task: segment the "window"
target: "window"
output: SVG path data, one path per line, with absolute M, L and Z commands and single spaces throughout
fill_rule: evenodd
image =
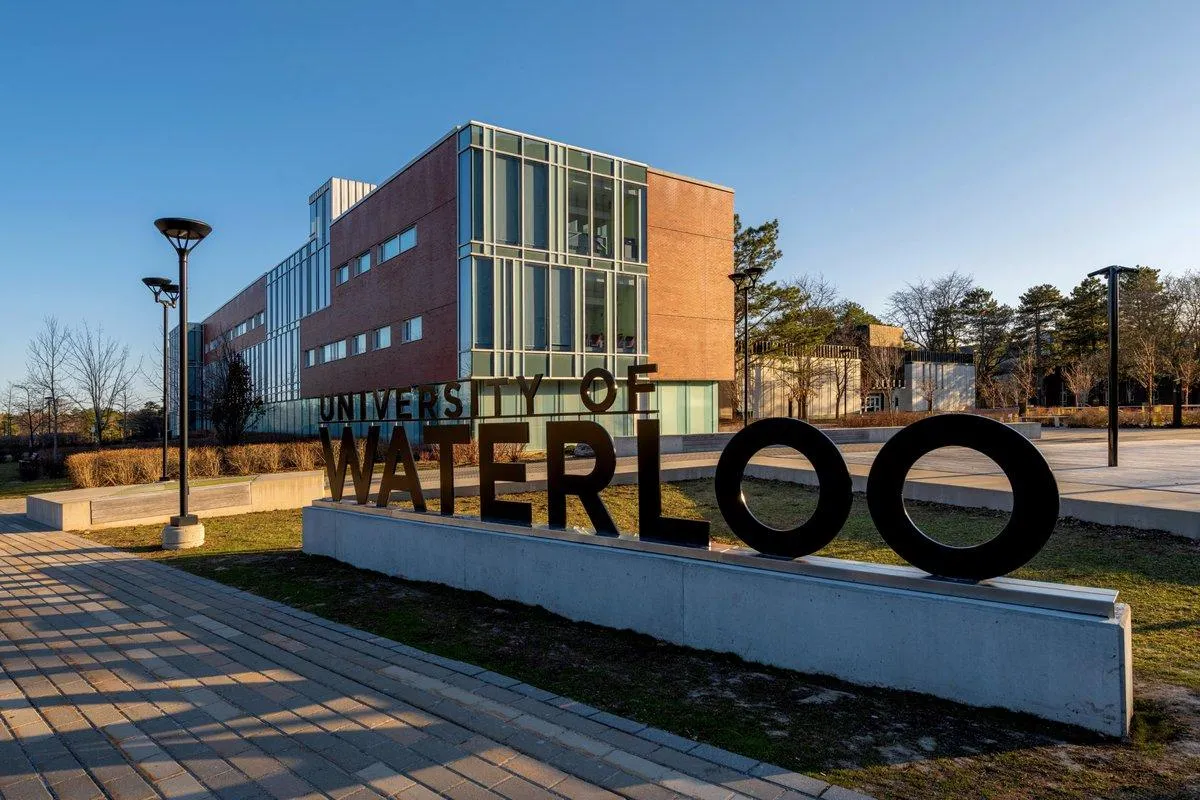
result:
M 338 341 L 324 345 L 322 363 L 329 362 L 346 358 L 346 340 L 340 340 Z
M 498 243 L 513 244 L 520 244 L 520 193 L 519 180 L 520 160 L 514 157 L 497 155 L 495 161 L 494 181 L 495 185 L 495 238 Z
M 400 247 L 400 252 L 405 252 L 416 246 L 417 242 L 417 231 L 416 226 L 412 226 L 399 233 Z
M 627 275 L 617 275 L 616 280 L 616 351 L 622 353 L 637 353 L 638 335 L 638 297 L 636 277 Z
M 584 311 L 584 323 L 585 349 L 589 352 L 607 352 L 607 273 L 589 271 L 585 274 Z
M 361 274 L 370 270 L 371 266 L 371 251 L 366 251 L 355 259 L 355 274 Z
M 418 316 L 404 321 L 402 324 L 402 342 L 406 343 L 422 339 L 422 318 Z
M 546 249 L 548 244 L 548 165 L 526 161 L 524 168 L 524 243 L 528 247 Z
M 394 236 L 383 243 L 380 247 L 380 263 L 386 261 L 398 255 L 400 251 L 400 236 Z
M 316 349 L 310 349 L 305 351 L 305 367 L 313 367 L 317 362 L 316 358 L 317 354 Z
M 345 264 L 335 269 L 334 279 L 335 285 L 340 285 L 346 283 L 349 278 L 349 264 Z
M 553 310 L 551 340 L 552 348 L 557 351 L 574 351 L 574 324 L 575 314 L 574 269 L 557 267 L 551 271 L 551 294 L 553 305 Z
M 494 268 L 492 259 L 478 258 L 475 262 L 475 289 L 473 296 L 475 307 L 475 326 L 474 347 L 489 349 L 493 347 L 494 337 Z
M 593 179 L 593 210 L 594 252 L 596 256 L 612 258 L 614 254 L 614 244 L 612 240 L 613 226 L 613 179 L 596 176 Z
M 631 261 L 646 262 L 645 247 L 645 219 L 646 191 L 644 187 L 626 185 L 624 197 L 623 220 L 623 253 L 625 259 Z
M 377 350 L 389 347 L 391 342 L 390 326 L 385 326 L 372 331 L 372 347 Z
M 365 353 L 367 350 L 367 335 L 363 333 L 350 338 L 350 355 L 359 355 Z
M 548 346 L 547 342 L 548 304 L 547 267 L 526 264 L 524 268 L 524 295 L 522 311 L 524 322 L 524 349 L 529 350 L 546 350 Z
M 583 255 L 590 255 L 589 197 L 589 176 L 585 173 L 570 171 L 568 182 L 568 251 Z

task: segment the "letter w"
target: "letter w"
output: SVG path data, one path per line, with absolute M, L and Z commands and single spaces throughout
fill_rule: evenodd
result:
M 330 488 L 331 497 L 335 502 L 342 499 L 347 464 L 349 465 L 355 489 L 356 501 L 359 505 L 367 503 L 373 475 L 376 451 L 379 435 L 379 426 L 370 425 L 361 463 L 358 456 L 354 435 L 350 425 L 345 425 L 342 431 L 341 444 L 336 461 L 333 455 L 331 440 L 327 426 L 321 428 L 321 439 L 327 477 Z

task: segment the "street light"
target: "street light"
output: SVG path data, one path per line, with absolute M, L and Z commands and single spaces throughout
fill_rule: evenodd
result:
M 1106 275 L 1108 282 L 1108 335 L 1109 357 L 1108 392 L 1108 467 L 1118 467 L 1118 408 L 1117 385 L 1119 342 L 1119 321 L 1118 317 L 1119 289 L 1119 277 L 1121 273 L 1134 273 L 1136 269 L 1113 265 L 1089 273 L 1088 277 Z
M 179 275 L 178 281 L 179 337 L 178 357 L 179 363 L 180 474 L 179 499 L 179 515 L 171 518 L 170 524 L 163 529 L 162 542 L 164 549 L 181 549 L 203 545 L 205 529 L 196 516 L 188 513 L 188 428 L 189 422 L 188 393 L 187 267 L 189 254 L 211 231 L 211 226 L 201 221 L 183 218 L 160 218 L 155 221 L 156 228 L 165 236 L 177 252 Z
M 47 426 L 52 438 L 52 463 L 57 464 L 57 444 L 56 407 L 55 397 L 51 394 L 43 398 L 47 409 Z
M 839 351 L 843 362 L 843 379 L 842 383 L 843 391 L 842 407 L 843 411 L 843 419 L 848 416 L 848 401 L 849 395 L 848 372 L 848 368 L 850 357 L 854 352 L 854 348 L 847 346 L 842 346 Z
M 162 336 L 162 354 L 163 432 L 161 473 L 160 482 L 168 482 L 168 446 L 169 440 L 168 407 L 168 310 L 175 308 L 179 295 L 179 286 L 173 283 L 169 279 L 160 277 L 146 277 L 141 280 L 152 292 L 154 301 L 162 306 L 163 321 Z
M 743 270 L 738 270 L 728 276 L 733 283 L 736 291 L 742 292 L 743 308 L 743 410 L 742 418 L 744 427 L 748 424 L 749 410 L 749 345 L 748 332 L 749 310 L 749 294 L 755 287 L 759 279 L 765 271 L 762 267 L 750 266 Z

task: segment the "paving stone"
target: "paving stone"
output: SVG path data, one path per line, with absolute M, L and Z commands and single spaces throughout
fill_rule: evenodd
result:
M 831 786 L 820 795 L 821 800 L 872 800 L 871 798 L 856 791 L 836 786 Z

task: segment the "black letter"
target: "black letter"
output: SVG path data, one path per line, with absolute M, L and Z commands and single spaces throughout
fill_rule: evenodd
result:
M 617 392 L 614 378 L 611 373 L 602 368 L 594 368 L 586 373 L 580 384 L 580 395 L 583 403 L 591 412 L 602 413 L 608 410 L 616 400 Z M 604 400 L 599 403 L 595 402 L 591 395 L 591 385 L 597 379 L 603 380 L 606 388 L 606 395 Z
M 379 390 L 373 390 L 376 417 L 379 420 L 386 419 L 392 391 L 391 389 L 385 389 L 381 399 Z
M 335 400 L 332 396 L 328 397 L 322 396 L 320 399 L 320 416 L 322 421 L 327 422 L 331 421 L 334 415 L 335 407 Z
M 753 548 L 765 554 L 793 558 L 815 553 L 835 538 L 848 517 L 852 502 L 852 481 L 844 459 L 834 443 L 820 429 L 799 420 L 784 418 L 769 418 L 754 422 L 734 435 L 719 457 L 714 480 L 714 490 L 721 513 L 732 532 Z M 783 530 L 763 525 L 747 508 L 741 489 L 745 468 L 753 456 L 764 447 L 787 445 L 809 459 L 819 480 L 818 504 L 810 518 L 795 528 Z
M 391 442 L 387 453 L 379 491 L 377 497 L 377 507 L 387 507 L 391 492 L 400 485 L 404 485 L 409 495 L 415 511 L 425 512 L 426 508 L 419 477 L 404 426 L 399 424 L 394 426 Z M 395 468 L 398 460 L 402 462 L 404 470 L 404 481 L 399 481 L 395 473 Z
M 443 392 L 443 398 L 449 404 L 449 408 L 445 411 L 445 417 L 452 419 L 457 419 L 461 417 L 463 412 L 463 404 L 459 394 L 461 387 L 460 382 L 450 382 L 444 385 Z
M 343 426 L 341 445 L 335 467 L 328 427 L 321 427 L 321 438 L 327 476 L 333 501 L 340 501 L 343 493 L 346 468 L 349 463 L 355 488 L 356 502 L 361 505 L 367 503 L 374 467 L 374 461 L 379 434 L 379 428 L 376 424 L 369 427 L 365 450 L 361 466 L 359 461 L 352 429 L 349 425 Z
M 517 482 L 524 482 L 527 476 L 524 463 L 507 463 L 497 464 L 494 460 L 494 445 L 499 442 L 524 443 L 529 442 L 529 424 L 525 422 L 483 424 L 479 426 L 480 496 L 481 518 L 492 521 L 518 524 L 528 526 L 532 524 L 532 509 L 530 504 L 496 499 L 496 480 Z
M 436 388 L 432 385 L 421 385 L 418 390 L 418 419 L 437 419 L 437 414 L 436 410 L 437 396 Z
M 627 369 L 627 376 L 628 412 L 633 413 L 638 410 L 637 394 L 655 392 L 655 385 L 651 382 L 642 382 L 637 380 L 638 376 L 657 372 L 657 365 L 652 363 L 630 365 Z M 641 450 L 639 442 L 639 454 Z
M 532 384 L 527 384 L 525 377 L 521 376 L 516 377 L 520 390 L 526 401 L 526 411 L 527 415 L 533 415 L 535 406 L 534 400 L 537 391 L 543 379 L 543 374 L 536 374 Z
M 707 547 L 709 543 L 710 525 L 708 521 L 666 517 L 662 516 L 660 470 L 659 419 L 642 419 L 637 422 L 639 537 L 645 540 L 697 547 Z
M 616 470 L 615 449 L 611 435 L 600 425 L 592 421 L 580 420 L 576 421 L 551 421 L 546 424 L 547 446 L 547 481 L 549 526 L 564 529 L 567 523 L 566 498 L 569 493 L 579 497 L 598 535 L 618 536 L 618 530 L 599 494 L 609 485 Z M 587 443 L 595 453 L 595 465 L 587 475 L 566 474 L 564 446 L 568 443 Z
M 470 425 L 457 425 L 440 425 L 424 426 L 422 433 L 423 442 L 438 444 L 439 450 L 440 485 L 439 490 L 440 514 L 447 516 L 453 516 L 455 501 L 453 444 L 467 444 L 470 440 Z

